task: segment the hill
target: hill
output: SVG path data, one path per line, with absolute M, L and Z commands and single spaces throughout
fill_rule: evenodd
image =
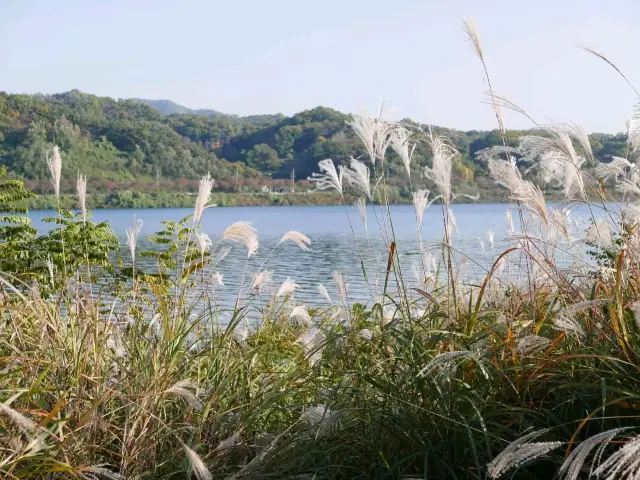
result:
M 216 178 L 218 191 L 229 193 L 255 193 L 265 189 L 286 190 L 293 171 L 298 181 L 297 192 L 310 188 L 305 179 L 315 171 L 320 160 L 330 158 L 339 163 L 349 162 L 350 157 L 364 154 L 363 148 L 347 123 L 351 116 L 326 107 L 317 107 L 288 117 L 281 115 L 263 115 L 243 117 L 206 110 L 193 111 L 169 101 L 116 100 L 72 90 L 64 93 L 49 95 L 19 95 L 0 92 L 0 165 L 5 165 L 13 176 L 26 181 L 28 187 L 39 193 L 50 193 L 45 157 L 54 144 L 59 144 L 64 157 L 63 191 L 73 192 L 78 171 L 87 174 L 92 192 L 111 194 L 124 191 L 144 193 L 160 193 L 193 192 L 200 177 L 209 171 Z M 445 130 L 461 153 L 461 161 L 454 172 L 457 188 L 463 191 L 481 190 L 491 197 L 500 195 L 493 183 L 486 178 L 486 166 L 475 159 L 476 151 L 500 143 L 496 131 L 469 131 Z M 596 157 L 605 160 L 613 155 L 624 156 L 625 135 L 590 134 Z M 385 171 L 391 185 L 395 186 L 399 200 L 410 198 L 402 163 L 391 153 Z M 430 162 L 430 154 L 423 144 L 418 144 L 414 156 L 413 167 L 417 172 Z M 522 131 L 509 131 L 509 140 L 515 144 Z M 408 124 L 418 128 L 427 127 L 407 120 Z M 415 182 L 424 182 L 419 174 L 414 176 Z
M 212 109 L 191 109 L 169 100 L 164 99 L 156 100 L 134 98 L 131 100 L 149 105 L 157 110 L 161 113 L 166 115 L 181 114 L 211 116 L 221 115 L 221 113 Z

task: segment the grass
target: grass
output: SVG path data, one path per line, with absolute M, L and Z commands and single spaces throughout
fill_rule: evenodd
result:
M 132 256 L 112 263 L 101 252 L 105 229 L 60 210 L 57 227 L 46 241 L 21 237 L 2 246 L 31 252 L 3 264 L 0 328 L 0 472 L 4 478 L 162 479 L 183 478 L 372 478 L 477 479 L 502 477 L 527 479 L 636 478 L 640 400 L 640 273 L 635 164 L 637 135 L 630 135 L 628 164 L 617 173 L 630 200 L 613 209 L 600 181 L 579 169 L 591 152 L 580 131 L 560 125 L 546 127 L 546 136 L 524 138 L 519 149 L 496 148 L 484 153 L 491 171 L 513 201 L 509 207 L 519 226 L 509 234 L 509 249 L 495 253 L 484 274 L 471 282 L 462 278 L 452 210 L 451 170 L 458 154 L 445 138 L 426 132 L 408 132 L 378 116 L 354 121 L 370 156 L 339 168 L 326 159 L 312 180 L 348 206 L 354 196 L 375 205 L 369 231 L 379 230 L 388 249 L 379 265 L 362 265 L 362 274 L 372 294 L 366 305 L 353 302 L 341 273 L 333 275 L 339 295 L 318 306 L 302 305 L 295 300 L 295 285 L 278 288 L 264 269 L 245 271 L 234 308 L 225 308 L 216 301 L 228 241 L 244 245 L 249 258 L 259 246 L 256 231 L 241 221 L 229 227 L 219 242 L 213 243 L 191 219 L 165 223 L 165 230 L 154 237 L 155 252 L 137 252 L 135 228 L 128 241 Z M 416 192 L 417 236 L 430 226 L 421 224 L 423 208 L 441 208 L 445 236 L 436 248 L 425 244 L 415 267 L 419 288 L 403 276 L 390 208 L 390 192 L 381 168 L 387 147 L 397 149 L 410 175 L 411 149 L 405 142 L 428 142 L 434 158 L 426 172 L 435 193 Z M 564 188 L 566 206 L 585 205 L 592 214 L 585 223 L 571 221 L 562 208 L 550 209 L 540 188 L 528 178 L 530 168 Z M 286 255 L 286 249 L 307 247 L 308 239 L 299 232 L 287 232 L 269 255 Z M 208 176 L 203 179 L 193 217 L 199 219 L 212 193 Z M 472 23 L 466 27 L 488 77 L 484 54 Z M 155 270 L 146 272 L 134 262 L 142 255 L 156 259 Z M 353 251 L 362 258 L 370 246 L 354 237 Z M 109 288 L 94 289 L 95 277 L 110 278 Z M 556 262 L 560 252 L 572 259 L 570 266 Z M 492 101 L 501 131 L 500 102 Z

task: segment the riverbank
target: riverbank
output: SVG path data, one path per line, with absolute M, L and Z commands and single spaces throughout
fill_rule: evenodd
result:
M 320 206 L 341 205 L 343 201 L 339 194 L 331 192 L 309 191 L 297 193 L 235 193 L 213 192 L 210 203 L 220 207 L 245 206 L 307 206 L 316 205 Z M 196 194 L 189 192 L 142 192 L 126 190 L 112 193 L 98 193 L 88 194 L 87 203 L 90 209 L 137 208 L 183 208 L 192 207 Z M 478 192 L 476 201 L 466 197 L 461 197 L 457 203 L 510 203 L 508 194 L 504 189 L 497 188 Z M 39 210 L 56 209 L 58 205 L 56 197 L 52 195 L 41 195 L 28 200 L 27 207 L 32 210 Z M 390 190 L 389 201 L 393 204 L 412 204 L 412 199 L 407 191 Z M 60 206 L 64 209 L 73 209 L 77 207 L 77 196 L 73 194 L 63 194 L 60 198 Z M 346 194 L 343 200 L 348 204 L 355 202 L 357 196 Z M 548 200 L 553 201 L 561 199 L 558 195 L 552 194 L 547 196 Z

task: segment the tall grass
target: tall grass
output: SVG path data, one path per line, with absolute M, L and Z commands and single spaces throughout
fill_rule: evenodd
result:
M 0 328 L 0 472 L 3 478 L 426 478 L 587 478 L 638 478 L 640 383 L 639 177 L 637 173 L 638 123 L 630 125 L 628 156 L 585 171 L 584 166 L 597 164 L 583 130 L 570 124 L 542 127 L 540 136 L 522 138 L 519 147 L 503 145 L 479 154 L 497 183 L 508 190 L 514 204 L 507 207 L 508 249 L 496 251 L 493 231 L 482 241 L 493 257 L 477 280 L 461 275 L 465 254 L 456 247 L 457 227 L 451 206 L 457 198 L 450 174 L 459 156 L 450 139 L 431 131 L 423 132 L 386 120 L 382 111 L 374 117 L 355 116 L 352 125 L 368 154 L 343 166 L 324 159 L 313 178 L 319 189 L 333 189 L 343 198 L 347 188 L 361 196 L 357 207 L 367 227 L 367 242 L 352 234 L 371 301 L 364 305 L 354 302 L 342 272 L 333 274 L 339 298 L 332 298 L 323 284 L 318 287 L 322 305 L 304 305 L 295 299 L 295 281 L 274 285 L 265 261 L 253 272 L 248 260 L 260 248 L 258 231 L 244 221 L 231 224 L 217 242 L 202 232 L 202 215 L 214 188 L 210 174 L 202 178 L 193 216 L 178 222 L 165 222 L 163 230 L 151 238 L 158 246 L 154 251 L 138 252 L 139 219 L 127 232 L 128 257 L 113 265 L 97 262 L 91 235 L 77 245 L 63 242 L 80 227 L 60 211 L 57 258 L 85 249 L 65 262 L 42 256 L 48 285 L 30 285 L 14 272 L 3 273 Z M 414 200 L 419 256 L 413 266 L 418 288 L 403 276 L 402 244 L 395 236 L 384 169 L 389 146 L 402 160 Z M 226 308 L 217 300 L 231 241 L 246 249 L 247 261 L 233 308 Z M 423 212 L 436 203 L 442 212 L 443 238 L 436 246 L 423 243 Z M 313 241 L 299 231 L 286 232 L 266 258 L 291 248 L 309 249 Z M 538 178 L 562 186 L 567 201 L 562 208 L 548 206 Z M 385 257 L 377 264 L 366 264 L 370 233 L 378 231 L 386 245 Z M 594 171 L 614 183 L 629 199 L 614 208 Z M 433 154 L 430 166 L 412 165 L 412 153 L 417 142 L 427 142 Z M 82 232 L 93 231 L 86 210 L 86 180 L 78 176 Z M 465 27 L 488 79 L 487 61 L 474 25 Z M 113 279 L 112 291 L 92 289 L 91 279 L 100 268 Z M 506 131 L 499 109 L 508 102 L 489 91 L 502 137 Z M 587 205 L 591 217 L 581 224 L 569 214 L 575 205 Z M 55 149 L 56 161 L 51 163 L 53 181 L 60 177 L 63 159 Z M 410 176 L 421 169 L 435 195 Z M 135 261 L 141 256 L 154 259 L 155 268 L 147 271 Z M 521 220 L 514 226 L 512 209 Z M 366 219 L 367 204 L 374 214 Z

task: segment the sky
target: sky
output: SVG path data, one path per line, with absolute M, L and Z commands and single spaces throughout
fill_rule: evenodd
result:
M 391 118 L 408 118 L 431 124 L 467 130 L 496 128 L 495 118 L 487 102 L 487 86 L 481 65 L 461 27 L 463 19 L 471 16 L 476 22 L 494 91 L 510 99 L 538 123 L 575 122 L 590 131 L 623 132 L 638 96 L 608 64 L 575 46 L 582 43 L 607 55 L 640 91 L 640 66 L 636 24 L 640 14 L 640 0 L 621 0 L 329 0 L 0 0 L 0 90 L 16 93 L 54 93 L 77 89 L 104 97 L 168 99 L 192 108 L 208 108 L 241 115 L 268 113 L 291 114 L 320 105 L 346 112 L 373 113 L 383 101 Z M 522 115 L 509 111 L 504 113 L 506 128 L 531 128 L 533 122 Z

